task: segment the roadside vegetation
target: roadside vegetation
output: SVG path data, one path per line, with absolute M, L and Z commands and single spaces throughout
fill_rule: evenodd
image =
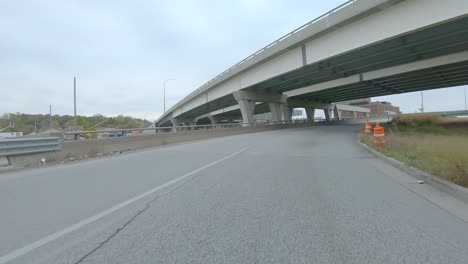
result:
M 385 129 L 386 142 L 386 146 L 377 150 L 386 155 L 401 161 L 409 165 L 430 173 L 465 187 L 468 187 L 468 119 L 454 119 L 440 118 L 432 116 L 418 116 L 404 115 L 388 124 L 383 125 Z M 373 136 L 360 133 L 360 140 L 373 148 Z
M 69 115 L 53 115 L 50 123 L 49 115 L 16 113 L 9 113 L 7 114 L 0 115 L 0 129 L 8 126 L 10 121 L 14 123 L 14 128 L 4 130 L 3 132 L 22 132 L 26 135 L 36 130 L 40 132 L 47 130 L 51 125 L 53 129 L 62 130 L 69 126 L 73 126 L 74 122 L 74 117 Z M 99 114 L 91 116 L 77 116 L 77 125 L 82 126 L 85 131 L 105 120 L 107 121 L 102 126 L 104 127 L 120 129 L 134 128 L 139 127 L 145 127 L 152 124 L 148 121 L 127 116 L 106 117 Z

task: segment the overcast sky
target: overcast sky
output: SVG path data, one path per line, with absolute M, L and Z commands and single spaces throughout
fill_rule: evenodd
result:
M 339 0 L 318 1 L 314 0 L 241 0 L 237 1 L 201 0 L 196 1 L 146 0 L 121 1 L 115 0 L 54 0 L 34 1 L 19 0 L 0 2 L 0 112 L 47 113 L 51 103 L 55 114 L 73 114 L 73 77 L 77 76 L 78 96 L 78 114 L 87 115 L 97 114 L 112 115 L 124 114 L 153 120 L 163 112 L 163 81 L 170 78 L 177 79 L 167 83 L 167 108 L 208 80 L 267 44 L 343 2 Z M 464 109 L 463 87 L 424 92 L 426 111 Z M 379 98 L 375 100 L 388 100 L 401 107 L 404 112 L 415 112 L 420 106 L 420 92 Z

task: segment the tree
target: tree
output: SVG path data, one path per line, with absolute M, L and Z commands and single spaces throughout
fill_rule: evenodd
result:
M 26 135 L 30 133 L 31 131 L 29 125 L 28 126 L 22 117 L 16 117 L 14 121 L 14 129 L 12 130 L 16 131 L 23 132 L 24 135 Z
M 89 120 L 88 122 L 88 118 L 83 116 L 77 116 L 77 126 L 82 126 L 84 130 L 88 130 L 91 126 Z M 74 118 L 72 118 L 65 123 L 65 127 L 72 126 L 74 126 Z
M 48 130 L 50 126 L 49 115 L 33 114 L 9 113 L 11 114 L 4 114 L 0 116 L 0 128 L 8 127 L 9 121 L 15 122 L 15 128 L 4 130 L 7 131 L 21 131 L 26 135 L 33 131 L 36 123 L 38 133 Z M 83 129 L 87 130 L 106 119 L 108 119 L 104 126 L 119 129 L 143 127 L 144 125 L 143 120 L 121 115 L 107 118 L 99 113 L 90 117 L 81 116 L 77 116 L 77 126 L 83 126 Z M 54 115 L 52 118 L 52 128 L 61 130 L 68 126 L 74 126 L 74 118 L 69 115 Z

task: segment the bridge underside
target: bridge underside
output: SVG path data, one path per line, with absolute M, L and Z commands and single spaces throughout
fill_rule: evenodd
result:
M 328 102 L 334 102 L 354 99 L 371 97 L 405 93 L 417 91 L 457 86 L 461 85 L 468 84 L 468 61 L 457 63 L 415 71 L 377 79 L 370 81 L 365 81 L 354 84 L 346 85 L 293 97 L 293 98 L 310 99 Z
M 216 115 L 217 119 L 221 121 L 229 121 L 227 122 L 238 120 L 242 120 L 242 117 L 240 109 L 235 109 L 233 110 L 228 110 L 224 112 L 217 114 Z M 256 115 L 270 112 L 270 108 L 268 104 L 269 103 L 261 103 L 263 102 L 256 104 L 253 115 Z
M 260 93 L 284 93 L 308 86 L 341 79 L 374 71 L 407 64 L 461 52 L 468 50 L 468 17 L 465 16 L 442 24 L 396 37 L 388 40 L 363 47 L 316 63 L 308 64 L 300 68 L 256 84 L 243 90 Z M 292 98 L 297 99 L 330 103 L 347 100 L 395 94 L 463 85 L 468 84 L 468 60 L 456 62 L 402 73 L 369 80 L 364 80 L 350 84 L 340 85 L 324 89 L 293 95 Z M 192 118 L 237 104 L 236 98 L 231 94 L 206 103 L 182 114 L 177 118 Z M 255 113 L 269 112 L 268 104 L 263 103 L 255 106 Z M 230 113 L 226 112 L 225 116 L 238 115 L 239 111 Z

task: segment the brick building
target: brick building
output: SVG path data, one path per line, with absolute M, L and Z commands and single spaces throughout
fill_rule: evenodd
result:
M 389 113 L 393 115 L 397 115 L 400 114 L 400 110 L 398 106 L 394 106 L 389 102 L 384 101 L 382 102 L 372 102 L 368 104 L 359 105 L 360 107 L 369 108 L 371 111 L 370 116 L 381 116 L 386 115 Z
M 338 103 L 343 104 L 348 104 L 370 109 L 371 110 L 370 117 L 387 115 L 389 113 L 393 115 L 395 115 L 400 114 L 400 110 L 398 106 L 394 106 L 389 102 L 384 101 L 382 102 L 372 102 L 370 98 L 362 98 L 364 99 L 359 99 L 340 102 Z M 353 117 L 351 112 L 342 112 L 341 114 L 342 118 L 351 118 Z M 357 113 L 357 117 L 362 117 L 366 114 L 362 113 Z

